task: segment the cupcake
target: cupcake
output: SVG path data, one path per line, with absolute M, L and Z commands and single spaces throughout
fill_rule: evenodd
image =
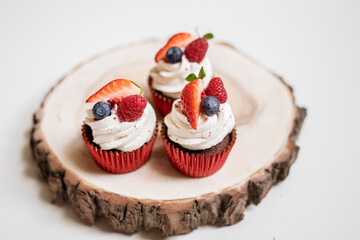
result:
M 193 177 L 204 177 L 215 173 L 223 166 L 236 140 L 235 120 L 230 106 L 227 100 L 227 94 L 221 79 L 217 77 L 212 78 L 205 90 L 201 79 L 206 74 L 201 70 L 198 78 L 194 73 L 186 79 L 191 82 L 186 85 L 181 94 L 181 98 L 174 101 L 171 112 L 165 117 L 161 132 L 161 136 L 169 159 L 175 169 L 185 175 Z
M 144 97 L 142 96 L 143 92 L 140 87 L 133 82 L 125 79 L 116 79 L 107 84 L 87 99 L 89 106 L 82 130 L 83 139 L 94 160 L 98 166 L 110 173 L 126 173 L 131 172 L 139 168 L 146 163 L 149 157 L 155 141 L 157 133 L 156 115 L 154 110 Z
M 184 79 L 191 73 L 198 74 L 202 66 L 208 75 L 202 80 L 205 87 L 206 87 L 211 79 L 213 72 L 211 64 L 206 54 L 208 49 L 208 40 L 213 38 L 213 34 L 209 33 L 199 38 L 189 33 L 178 33 L 171 37 L 165 46 L 159 50 L 155 57 L 156 66 L 151 69 L 149 77 L 149 84 L 156 106 L 161 114 L 165 116 L 170 112 L 174 101 L 180 98 L 182 89 L 184 88 L 187 83 Z

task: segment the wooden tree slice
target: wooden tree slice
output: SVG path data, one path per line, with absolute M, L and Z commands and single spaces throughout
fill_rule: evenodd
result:
M 242 220 L 245 206 L 252 203 L 257 204 L 264 198 L 271 186 L 287 176 L 291 165 L 295 161 L 299 148 L 295 143 L 306 114 L 306 109 L 295 106 L 292 90 L 282 79 L 257 64 L 229 45 L 220 43 L 212 44 L 209 51 L 209 56 L 214 68 L 215 75 L 223 77 L 229 96 L 229 100 L 236 118 L 236 125 L 238 136 L 236 143 L 224 167 L 217 173 L 209 177 L 197 179 L 184 176 L 177 172 L 168 161 L 160 137 L 155 144 L 150 160 L 142 168 L 129 174 L 115 175 L 104 172 L 95 164 L 82 141 L 80 129 L 85 115 L 85 109 L 89 107 L 85 103 L 86 98 L 104 84 L 116 78 L 125 78 L 133 80 L 140 84 L 145 90 L 147 99 L 151 99 L 147 84 L 149 70 L 154 64 L 153 56 L 164 42 L 158 41 L 150 41 L 122 48 L 118 48 L 91 59 L 77 67 L 67 75 L 47 94 L 40 108 L 34 115 L 34 123 L 31 140 L 33 155 L 43 177 L 49 185 L 53 201 L 60 202 L 69 201 L 80 217 L 90 223 L 94 223 L 97 217 L 105 217 L 116 231 L 131 233 L 141 230 L 159 229 L 163 235 L 184 234 L 204 224 L 230 225 Z

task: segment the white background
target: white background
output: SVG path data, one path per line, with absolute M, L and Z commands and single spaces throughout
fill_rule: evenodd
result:
M 119 45 L 136 42 L 151 38 L 164 38 L 180 31 L 192 31 L 197 25 L 201 32 L 213 32 L 217 40 L 228 41 L 283 77 L 294 87 L 297 104 L 308 107 L 308 114 L 298 143 L 301 147 L 300 154 L 287 179 L 273 188 L 260 205 L 247 207 L 244 220 L 232 226 L 219 228 L 204 226 L 191 233 L 180 237 L 187 239 L 360 239 L 360 186 L 360 29 L 360 1 L 354 1 L 157 1 L 6 1 L 0 0 L 0 91 L 2 98 L 0 124 L 1 145 L 0 180 L 1 193 L 0 202 L 0 239 L 7 239 L 107 239 L 134 238 L 156 239 L 161 236 L 155 232 L 141 232 L 131 236 L 115 233 L 101 221 L 92 227 L 86 225 L 75 215 L 70 207 L 51 204 L 47 185 L 37 177 L 28 145 L 32 114 L 39 106 L 45 93 L 67 72 L 80 62 L 98 53 Z M 177 236 L 169 239 L 181 238 Z

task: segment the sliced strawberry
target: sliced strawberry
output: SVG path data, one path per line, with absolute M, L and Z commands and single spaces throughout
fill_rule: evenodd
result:
M 185 47 L 195 39 L 196 37 L 189 33 L 179 33 L 177 34 L 176 34 L 170 38 L 165 46 L 159 50 L 155 57 L 155 61 L 158 62 L 161 60 L 165 60 L 166 53 L 170 47 Z
M 182 91 L 181 98 L 183 109 L 184 112 L 192 128 L 196 130 L 200 113 L 201 95 L 201 94 L 203 90 L 202 81 L 201 79 L 197 79 L 187 84 Z
M 94 94 L 87 99 L 86 102 L 89 103 L 102 101 L 114 98 L 120 98 L 136 94 L 142 94 L 143 92 L 141 88 L 133 82 L 129 80 L 123 79 L 117 79 L 110 82 L 103 87 Z

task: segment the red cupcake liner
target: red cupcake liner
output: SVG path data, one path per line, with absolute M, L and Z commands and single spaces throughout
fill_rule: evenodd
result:
M 155 104 L 159 112 L 164 116 L 166 116 L 171 111 L 173 102 L 176 100 L 168 97 L 159 92 L 152 88 L 152 81 L 151 77 L 149 77 L 148 82 L 149 87 L 151 91 Z
M 130 152 L 124 152 L 117 150 L 103 150 L 91 143 L 87 137 L 85 131 L 85 123 L 82 127 L 82 133 L 83 139 L 90 153 L 97 165 L 107 172 L 115 174 L 129 173 L 138 169 L 146 163 L 149 158 L 157 136 L 158 129 L 156 122 L 156 127 L 153 134 L 152 138 L 141 147 L 137 149 Z
M 174 168 L 184 175 L 197 178 L 209 176 L 215 173 L 221 169 L 224 164 L 234 145 L 236 140 L 236 131 L 235 127 L 231 133 L 231 141 L 225 149 L 220 152 L 213 155 L 203 155 L 191 153 L 185 153 L 168 140 L 165 131 L 165 125 L 163 124 L 161 132 L 161 136 L 168 156 L 170 161 Z

